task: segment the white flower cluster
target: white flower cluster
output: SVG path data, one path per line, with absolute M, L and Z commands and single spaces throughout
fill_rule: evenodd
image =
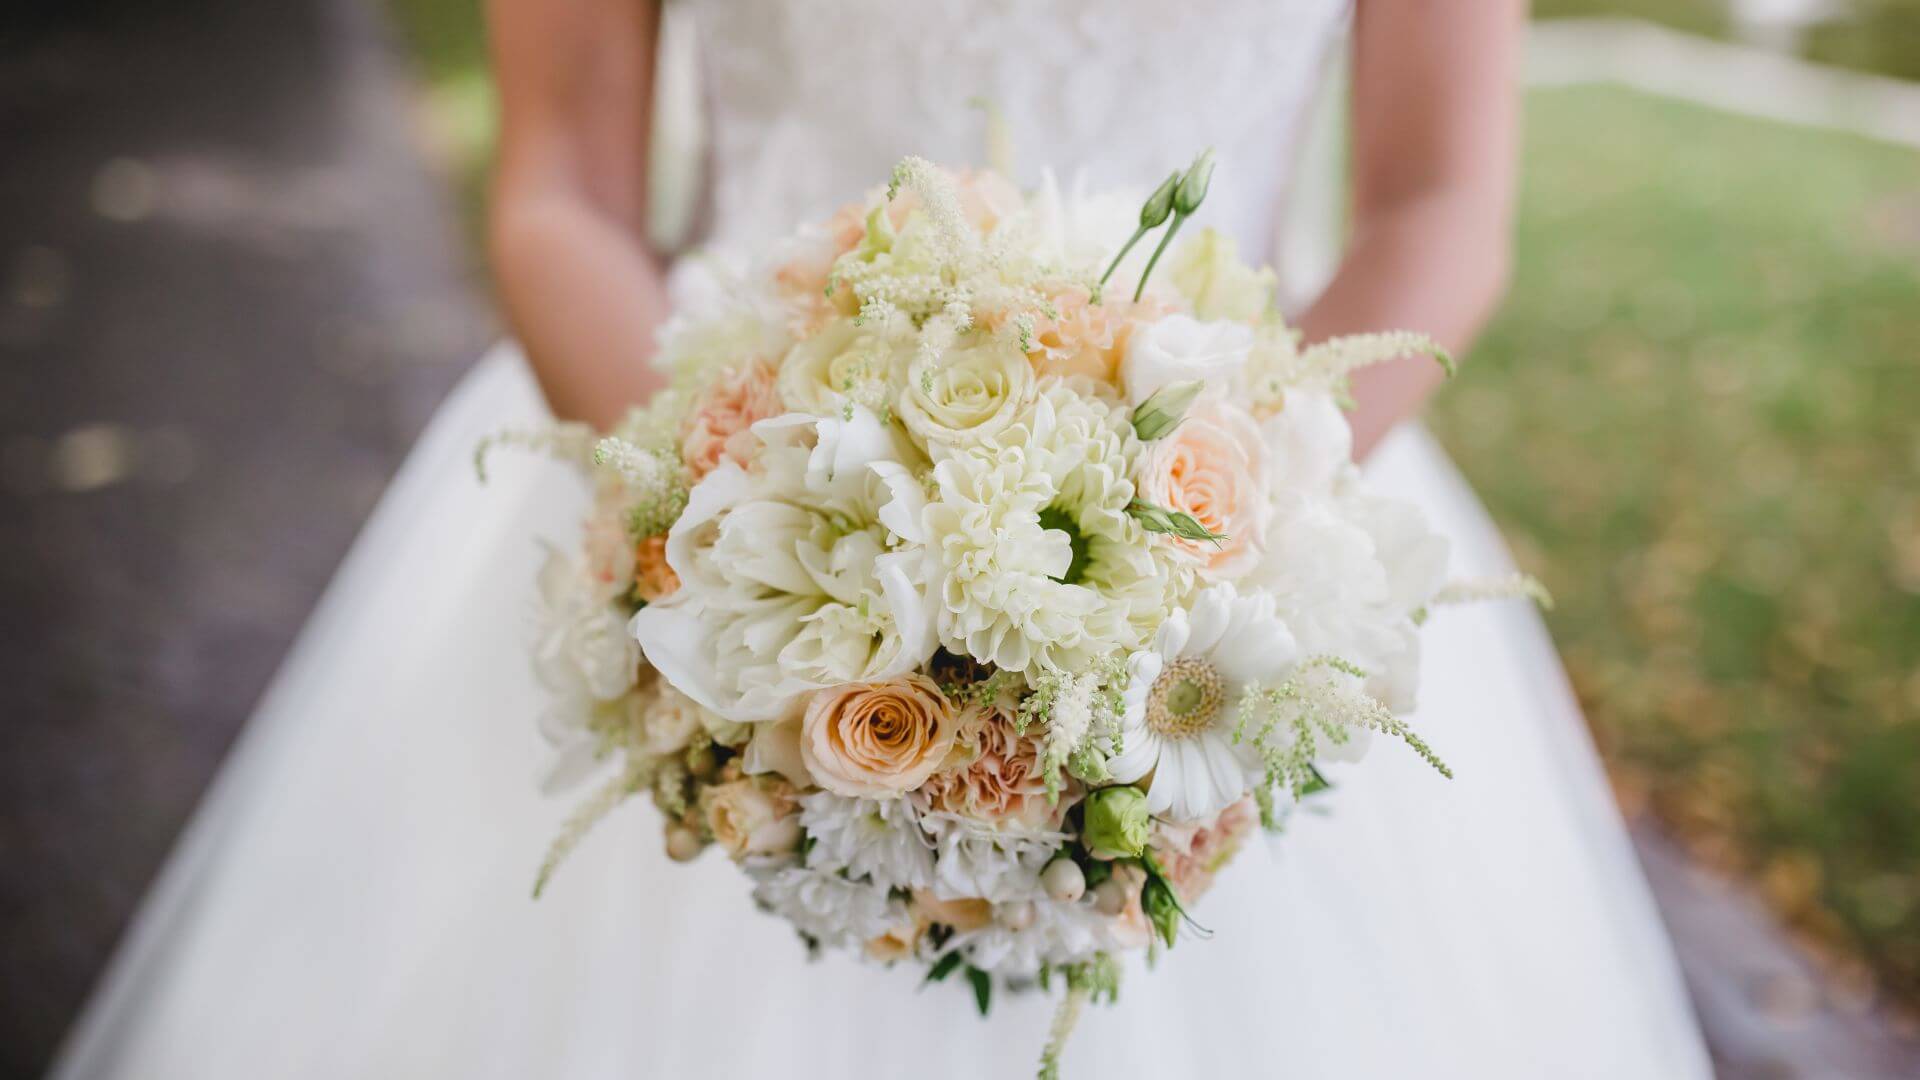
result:
M 1227 240 L 1205 231 L 1174 252 L 1159 283 L 1114 256 L 1134 225 L 1100 197 L 1063 198 L 1051 180 L 1030 197 L 991 173 L 956 174 L 910 158 L 889 189 L 804 232 L 711 318 L 680 318 L 662 342 L 674 387 L 597 444 L 596 501 L 580 556 L 554 553 L 543 572 L 535 663 L 555 702 L 544 723 L 569 778 L 610 760 L 623 765 L 562 835 L 548 868 L 598 815 L 630 794 L 648 793 L 667 817 L 666 850 L 679 859 L 719 845 L 752 876 L 756 898 L 815 945 L 928 964 L 936 978 L 963 967 L 981 995 L 992 978 L 1064 974 L 1070 987 L 1110 986 L 1115 952 L 1174 941 L 1186 912 L 1276 793 L 1311 791 L 1321 761 L 1353 757 L 1380 731 L 1439 762 L 1395 713 L 1410 708 L 1418 679 L 1417 629 L 1432 604 L 1520 586 L 1443 588 L 1447 549 L 1413 507 L 1369 494 L 1355 466 L 1340 397 L 1352 366 L 1432 348 L 1412 335 L 1379 335 L 1304 349 L 1271 309 L 1272 274 L 1240 264 Z M 1156 194 L 1137 218 L 1143 234 L 1198 207 L 1211 165 L 1203 162 Z

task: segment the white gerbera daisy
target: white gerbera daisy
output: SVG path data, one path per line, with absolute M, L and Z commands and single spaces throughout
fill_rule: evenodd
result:
M 946 456 L 934 469 L 938 492 L 924 514 L 941 641 L 950 649 L 1009 670 L 1076 670 L 1111 651 L 1136 648 L 1165 614 L 1171 597 L 1183 583 L 1183 572 L 1126 511 L 1135 494 L 1130 470 L 1139 447 L 1123 407 L 1095 395 L 1091 387 L 1044 379 L 1032 407 L 1004 431 L 984 444 Z
M 1281 684 L 1299 657 L 1293 635 L 1277 615 L 1273 597 L 1264 593 L 1239 594 L 1229 582 L 1200 591 L 1190 609 L 1174 612 L 1159 629 L 1150 648 L 1130 656 L 1121 752 L 1107 762 L 1113 778 L 1128 783 L 1152 776 L 1147 788 L 1148 809 L 1180 823 L 1211 817 L 1247 793 L 1263 768 L 1251 745 L 1236 745 L 1234 738 L 1240 698 L 1249 688 Z
M 873 883 L 891 888 L 918 888 L 932 885 L 934 863 L 931 840 L 923 833 L 910 799 L 876 800 L 843 796 L 823 791 L 801 797 L 800 823 L 807 836 L 814 841 L 805 861 L 810 868 L 830 872 L 844 869 L 849 877 L 870 879 Z

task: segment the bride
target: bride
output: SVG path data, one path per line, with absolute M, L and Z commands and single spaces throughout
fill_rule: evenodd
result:
M 1004 995 L 989 1022 L 970 1017 L 963 989 L 832 957 L 810 965 L 785 925 L 752 910 L 746 881 L 721 859 L 669 867 L 650 811 L 627 810 L 591 836 L 538 903 L 526 891 L 565 805 L 541 800 L 531 779 L 544 754 L 530 722 L 541 701 L 524 658 L 539 533 L 575 520 L 584 501 L 551 466 L 503 462 L 483 490 L 467 470 L 479 437 L 547 412 L 604 423 L 657 385 L 644 359 L 670 306 L 666 268 L 641 240 L 658 5 L 647 0 L 490 0 L 505 127 L 491 233 L 503 300 L 528 360 L 506 348 L 482 363 L 448 402 L 395 481 L 159 881 L 54 1069 L 57 1077 L 510 1077 L 1011 1075 L 1029 1071 L 1052 1007 L 1036 995 Z M 853 196 L 907 152 L 965 164 L 981 143 L 972 95 L 998 103 L 1010 142 L 1032 161 L 1146 187 L 1203 145 L 1224 162 L 1204 213 L 1252 255 L 1270 250 L 1305 111 L 1327 52 L 1351 25 L 1352 242 L 1331 283 L 1297 318 L 1309 338 L 1401 326 L 1464 346 L 1497 300 L 1506 270 L 1519 0 L 1111 0 L 693 1 L 711 100 L 711 247 L 742 251 Z M 1216 940 L 1173 950 L 1151 977 L 1129 979 L 1117 1007 L 1090 1011 L 1064 1062 L 1070 1075 L 1381 1077 L 1705 1077 L 1709 1068 L 1672 957 L 1563 676 L 1536 617 L 1516 606 L 1448 610 L 1430 626 L 1419 725 L 1457 770 L 1448 783 L 1410 755 L 1378 754 L 1216 887 L 1199 911 Z M 1438 448 L 1408 418 L 1431 389 L 1433 365 L 1404 361 L 1357 380 L 1356 447 L 1384 492 L 1422 503 L 1465 576 L 1508 568 L 1497 534 Z

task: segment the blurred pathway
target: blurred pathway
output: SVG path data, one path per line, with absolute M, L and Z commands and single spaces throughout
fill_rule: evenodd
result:
M 0 1076 L 36 1076 L 161 860 L 382 486 L 439 397 L 489 336 L 485 316 L 461 280 L 446 212 L 409 139 L 407 105 L 383 31 L 359 0 L 181 0 L 171 4 L 43 2 L 10 7 L 0 35 L 0 345 L 0 708 L 6 740 L 0 771 Z

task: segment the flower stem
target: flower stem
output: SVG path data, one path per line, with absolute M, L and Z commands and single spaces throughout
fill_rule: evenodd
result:
M 1151 227 L 1141 226 L 1120 250 L 1099 280 L 1099 285 L 1104 286 L 1118 266 L 1143 237 L 1151 231 Z
M 1176 212 L 1168 228 L 1161 241 L 1154 251 L 1137 285 L 1133 299 L 1136 303 L 1141 299 L 1145 288 L 1156 265 L 1185 220 L 1187 215 Z

